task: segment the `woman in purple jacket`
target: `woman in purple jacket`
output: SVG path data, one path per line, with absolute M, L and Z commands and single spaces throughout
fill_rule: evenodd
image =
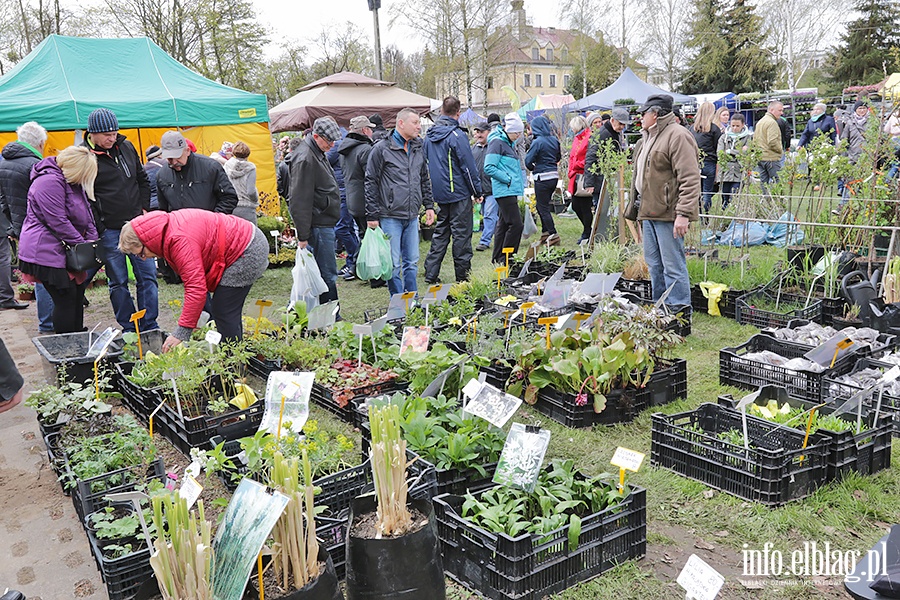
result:
M 61 151 L 58 156 L 45 158 L 32 167 L 27 209 L 19 244 L 19 258 L 20 268 L 27 278 L 43 284 L 54 301 L 53 322 L 56 333 L 83 332 L 83 303 L 87 277 L 86 272 L 71 272 L 67 270 L 64 244 L 70 245 L 97 240 L 98 236 L 94 221 L 91 203 L 94 199 L 93 187 L 97 172 L 96 157 L 85 147 L 72 146 Z

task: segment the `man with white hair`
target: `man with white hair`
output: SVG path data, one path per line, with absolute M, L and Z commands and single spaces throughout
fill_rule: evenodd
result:
M 827 106 L 823 103 L 816 103 L 810 114 L 810 118 L 799 140 L 798 148 L 802 148 L 809 144 L 817 135 L 827 135 L 830 139 L 830 143 L 834 145 L 836 138 L 836 130 L 834 118 L 826 113 Z
M 32 166 L 42 159 L 47 136 L 46 130 L 36 122 L 26 122 L 17 129 L 17 140 L 6 145 L 3 149 L 0 164 L 0 309 L 25 309 L 29 304 L 16 301 L 11 283 L 10 272 L 11 261 L 10 238 L 19 238 L 27 210 L 27 196 L 31 183 L 30 173 Z M 45 315 L 47 323 L 41 322 L 41 330 L 46 326 L 51 331 L 52 299 Z M 44 293 L 45 300 L 49 299 L 49 294 Z M 43 307 L 39 301 L 39 311 Z

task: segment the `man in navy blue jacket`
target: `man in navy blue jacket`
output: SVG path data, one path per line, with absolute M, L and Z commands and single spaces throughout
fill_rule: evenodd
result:
M 472 246 L 473 222 L 473 197 L 479 199 L 483 196 L 480 177 L 466 132 L 459 126 L 460 101 L 452 95 L 443 100 L 441 116 L 426 134 L 425 148 L 434 199 L 439 206 L 439 213 L 430 251 L 425 260 L 425 281 L 430 284 L 438 283 L 441 265 L 452 236 L 453 240 L 452 252 L 456 281 L 468 281 L 473 253 Z

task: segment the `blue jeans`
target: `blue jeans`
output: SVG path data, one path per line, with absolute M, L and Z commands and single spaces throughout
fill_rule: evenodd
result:
M 54 333 L 54 328 L 52 318 L 54 307 L 53 301 L 49 293 L 41 283 L 35 283 L 35 296 L 37 308 L 37 312 L 39 323 L 39 331 L 43 333 Z
M 479 244 L 485 246 L 490 246 L 499 216 L 498 206 L 495 198 L 492 194 L 484 197 L 482 209 L 483 223 L 483 229 Z
M 308 244 L 319 268 L 321 276 L 329 290 L 319 296 L 320 305 L 338 299 L 336 284 L 337 276 L 337 268 L 335 256 L 335 227 L 311 227 Z
M 392 277 L 388 282 L 388 288 L 391 295 L 399 293 L 417 291 L 417 266 L 419 258 L 419 243 L 418 218 L 409 219 L 381 218 L 380 223 L 381 228 L 389 238 L 393 265 Z
M 715 182 L 716 168 L 716 163 L 704 163 L 701 172 L 702 179 L 701 182 L 701 207 L 704 213 L 709 213 L 711 206 L 713 197 L 715 193 L 716 181 Z
M 136 309 L 128 287 L 128 272 L 125 255 L 118 250 L 120 230 L 106 229 L 100 237 L 105 253 L 105 270 L 107 274 L 110 298 L 118 324 L 126 331 L 135 331 L 135 325 L 129 320 Z M 143 260 L 135 255 L 128 255 L 136 281 L 137 297 L 139 309 L 146 309 L 146 313 L 139 323 L 141 332 L 158 328 L 157 320 L 158 314 L 158 287 L 155 260 L 151 259 Z
M 360 242 L 355 229 L 355 223 L 353 218 L 350 214 L 346 202 L 341 202 L 341 208 L 340 219 L 334 229 L 335 235 L 346 251 L 347 257 L 345 265 L 355 274 L 355 265 L 359 249 Z
M 690 282 L 687 268 L 683 237 L 674 238 L 674 222 L 644 220 L 643 225 L 643 239 L 644 257 L 648 265 L 652 287 L 652 296 L 654 301 L 658 300 L 669 287 L 674 285 L 664 304 L 672 306 L 683 306 L 691 304 L 690 289 Z

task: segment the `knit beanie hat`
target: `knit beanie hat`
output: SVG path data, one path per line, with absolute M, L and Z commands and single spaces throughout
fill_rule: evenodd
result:
M 102 133 L 118 131 L 119 127 L 116 115 L 111 110 L 104 108 L 99 108 L 89 113 L 87 129 L 88 133 Z

